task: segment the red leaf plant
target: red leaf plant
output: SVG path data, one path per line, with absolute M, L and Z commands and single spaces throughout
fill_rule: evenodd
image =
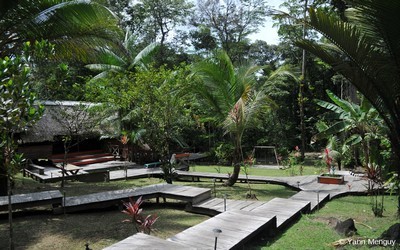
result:
M 142 214 L 143 209 L 139 207 L 143 202 L 141 197 L 140 197 L 135 201 L 134 202 L 133 198 L 129 198 L 129 202 L 124 202 L 123 200 L 123 204 L 125 208 L 122 212 L 128 215 L 130 218 L 123 221 L 124 222 L 129 222 L 133 223 L 137 232 L 141 232 L 143 233 L 150 234 L 153 224 L 157 221 L 158 217 L 155 215 L 148 215 L 148 216 L 144 218 Z
M 155 215 L 149 215 L 142 221 L 140 226 L 141 232 L 151 235 L 149 234 L 151 233 L 153 224 L 156 222 L 159 217 L 158 216 L 154 214 Z

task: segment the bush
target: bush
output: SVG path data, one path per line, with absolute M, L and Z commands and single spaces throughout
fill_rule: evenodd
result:
M 216 147 L 215 152 L 215 154 L 218 160 L 218 164 L 227 165 L 231 165 L 232 163 L 233 158 L 234 146 L 228 143 L 221 143 L 220 145 Z

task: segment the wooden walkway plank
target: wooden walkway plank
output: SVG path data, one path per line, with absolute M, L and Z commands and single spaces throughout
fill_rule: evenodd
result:
M 208 199 L 211 197 L 211 190 L 207 188 L 203 188 L 184 186 L 179 186 L 163 183 L 165 184 L 157 184 L 134 189 L 129 189 L 110 191 L 79 196 L 71 197 L 66 197 L 65 202 L 65 206 L 64 208 L 66 212 L 73 212 L 97 208 L 104 208 L 121 204 L 121 200 L 126 200 L 130 197 L 135 197 L 137 198 L 141 196 L 145 199 L 157 198 L 159 197 L 170 198 L 178 200 L 182 200 L 191 203 Z
M 218 238 L 218 249 L 232 249 L 244 243 L 256 234 L 262 231 L 274 228 L 276 227 L 276 217 L 259 217 L 256 213 L 241 211 L 227 211 L 185 230 L 170 238 L 168 240 L 191 246 L 195 246 L 201 249 L 214 249 L 214 236 L 213 229 L 217 228 L 222 230 L 222 232 Z
M 329 193 L 325 192 L 302 191 L 299 192 L 288 199 L 298 200 L 309 201 L 311 202 L 311 211 L 313 211 L 323 203 L 327 201 L 330 197 Z
M 104 250 L 133 250 L 154 249 L 177 250 L 186 250 L 197 249 L 195 248 L 191 248 L 187 246 L 177 243 L 161 239 L 154 236 L 149 235 L 141 233 L 137 233 L 125 239 L 108 247 L 104 248 Z
M 306 212 L 310 211 L 310 201 L 306 201 L 294 200 L 279 198 L 275 198 L 261 206 L 258 207 L 252 210 L 252 212 L 255 212 L 261 215 L 276 215 L 277 219 L 277 227 L 280 228 L 290 223 L 294 219 L 298 217 L 302 212 Z
M 48 205 L 57 206 L 61 205 L 62 203 L 63 196 L 60 191 L 56 190 L 52 190 L 50 191 L 46 191 L 34 193 L 11 195 L 11 201 L 13 209 L 20 209 L 38 206 Z M 0 211 L 4 211 L 8 210 L 8 196 L 0 196 Z
M 258 201 L 253 201 L 252 203 L 247 206 L 242 208 L 241 210 L 247 211 L 251 211 L 258 207 L 263 205 L 266 202 Z

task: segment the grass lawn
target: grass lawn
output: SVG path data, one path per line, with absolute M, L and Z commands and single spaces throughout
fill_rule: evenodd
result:
M 122 240 L 130 236 L 136 231 L 131 223 L 121 221 L 129 218 L 116 209 L 92 211 L 84 213 L 77 213 L 62 215 L 54 215 L 41 211 L 31 212 L 22 216 L 20 213 L 15 214 L 14 223 L 14 233 L 16 249 L 84 249 L 86 243 L 89 243 L 91 249 L 101 249 Z M 143 214 L 156 214 L 160 217 L 155 226 L 155 230 L 152 234 L 161 238 L 167 238 L 180 232 L 209 218 L 208 216 L 193 214 L 183 211 L 183 206 L 147 204 L 143 208 Z M 0 216 L 0 249 L 7 249 L 8 245 L 8 226 L 7 215 Z
M 287 176 L 291 176 L 300 175 L 300 166 L 294 166 L 294 167 L 283 169 L 271 169 L 260 167 L 248 167 L 248 175 L 265 176 L 276 177 Z M 197 172 L 222 173 L 228 174 L 233 172 L 233 167 L 229 166 L 205 165 L 195 165 L 190 167 L 190 171 Z M 317 175 L 321 173 L 326 172 L 326 169 L 313 166 L 306 166 L 308 165 L 302 167 L 302 175 Z M 240 174 L 244 174 L 243 169 Z
M 63 215 L 53 215 L 49 212 L 49 208 L 39 208 L 34 210 L 15 213 L 14 225 L 17 249 L 84 249 L 85 243 L 89 243 L 92 249 L 101 249 L 119 241 L 133 234 L 134 230 L 131 224 L 121 222 L 127 218 L 118 208 Z M 327 223 L 330 216 L 343 220 L 349 218 L 354 218 L 360 237 L 375 238 L 379 237 L 381 233 L 394 223 L 398 221 L 395 216 L 397 203 L 395 195 L 386 197 L 384 217 L 380 218 L 373 217 L 370 204 L 370 197 L 350 196 L 329 201 L 323 208 L 311 215 L 303 215 L 300 220 L 272 239 L 262 239 L 254 240 L 244 249 L 333 249 L 331 243 L 345 237 L 337 234 Z M 209 217 L 185 212 L 183 204 L 168 200 L 167 204 L 155 204 L 153 199 L 144 205 L 144 214 L 156 214 L 160 217 L 155 226 L 155 231 L 151 234 L 165 239 L 178 233 L 209 218 Z M 84 183 L 73 181 L 68 181 L 64 189 L 67 196 L 72 196 L 121 189 L 139 187 L 164 182 L 156 178 L 144 178 L 134 180 L 94 183 Z M 231 187 L 226 187 L 217 181 L 214 189 L 214 183 L 207 178 L 200 182 L 174 182 L 174 184 L 211 188 L 214 196 L 222 197 L 226 194 L 229 199 L 244 199 L 249 189 L 248 183 L 238 183 Z M 267 201 L 275 197 L 287 198 L 295 194 L 295 191 L 283 186 L 266 184 L 250 184 L 251 188 L 259 200 Z M 58 183 L 45 184 L 17 175 L 14 193 L 22 193 L 35 192 L 60 188 Z M 8 227 L 7 214 L 3 212 L 0 216 L 0 249 L 7 249 L 8 235 Z M 290 176 L 293 171 L 259 168 L 251 168 L 249 175 L 282 176 Z M 204 166 L 193 166 L 190 171 L 216 172 L 229 173 L 233 167 Z M 303 174 L 316 174 L 319 168 L 313 167 L 304 167 Z M 367 249 L 367 246 L 346 246 L 345 249 Z
M 397 196 L 385 196 L 385 207 L 384 216 L 380 218 L 373 215 L 371 208 L 371 197 L 365 196 L 347 196 L 330 201 L 322 208 L 313 214 L 303 215 L 301 219 L 286 230 L 278 235 L 273 240 L 261 239 L 246 246 L 246 249 L 274 249 L 278 250 L 285 249 L 291 250 L 304 249 L 335 249 L 331 244 L 336 241 L 347 237 L 339 235 L 328 223 L 329 219 L 333 217 L 341 220 L 345 220 L 352 217 L 355 221 L 355 225 L 358 231 L 357 237 L 361 237 L 369 239 L 377 239 L 385 230 L 398 221 L 396 217 L 397 203 Z M 354 245 L 347 245 L 343 249 L 371 249 L 369 245 L 352 246 Z M 382 247 L 374 247 L 373 249 L 389 249 Z

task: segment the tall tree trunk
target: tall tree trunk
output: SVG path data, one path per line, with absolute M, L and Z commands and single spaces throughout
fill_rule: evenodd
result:
M 0 196 L 6 196 L 8 195 L 7 188 L 7 180 L 8 182 L 7 176 L 7 172 L 4 166 L 0 166 Z
M 241 141 L 240 137 L 236 137 L 235 140 L 235 146 L 233 160 L 233 166 L 234 164 L 233 172 L 225 183 L 225 185 L 230 186 L 232 186 L 237 182 L 239 175 L 241 167 L 241 162 L 243 159 L 243 157 L 241 145 Z
M 397 172 L 397 182 L 400 186 L 400 140 L 399 136 L 396 136 L 396 133 L 390 133 L 389 136 L 390 141 L 391 141 L 393 153 L 394 156 L 393 163 Z M 400 218 L 400 191 L 398 188 L 397 193 L 398 197 L 397 214 Z M 400 130 L 400 127 L 397 129 Z M 397 134 L 400 135 L 400 132 Z
M 306 136 L 305 120 L 304 105 L 304 86 L 306 83 L 305 79 L 306 69 L 306 52 L 304 48 L 302 51 L 302 57 L 301 78 L 299 89 L 299 110 L 300 119 L 301 141 L 301 145 L 300 149 L 301 155 L 301 159 L 303 162 L 305 158 Z M 305 23 L 307 15 L 307 10 L 308 0 L 305 0 L 304 7 L 304 13 L 303 17 L 304 21 L 303 28 L 303 32 L 302 36 L 304 40 L 306 37 L 306 25 Z
M 12 206 L 12 202 L 11 198 L 12 192 L 11 178 L 10 174 L 7 178 L 7 189 L 8 197 L 8 211 L 9 229 L 9 248 L 10 250 L 14 250 L 13 230 L 13 225 Z
M 230 176 L 228 180 L 224 183 L 224 185 L 229 186 L 233 186 L 237 181 L 239 176 L 240 170 L 240 163 L 235 163 L 234 166 L 233 172 Z

